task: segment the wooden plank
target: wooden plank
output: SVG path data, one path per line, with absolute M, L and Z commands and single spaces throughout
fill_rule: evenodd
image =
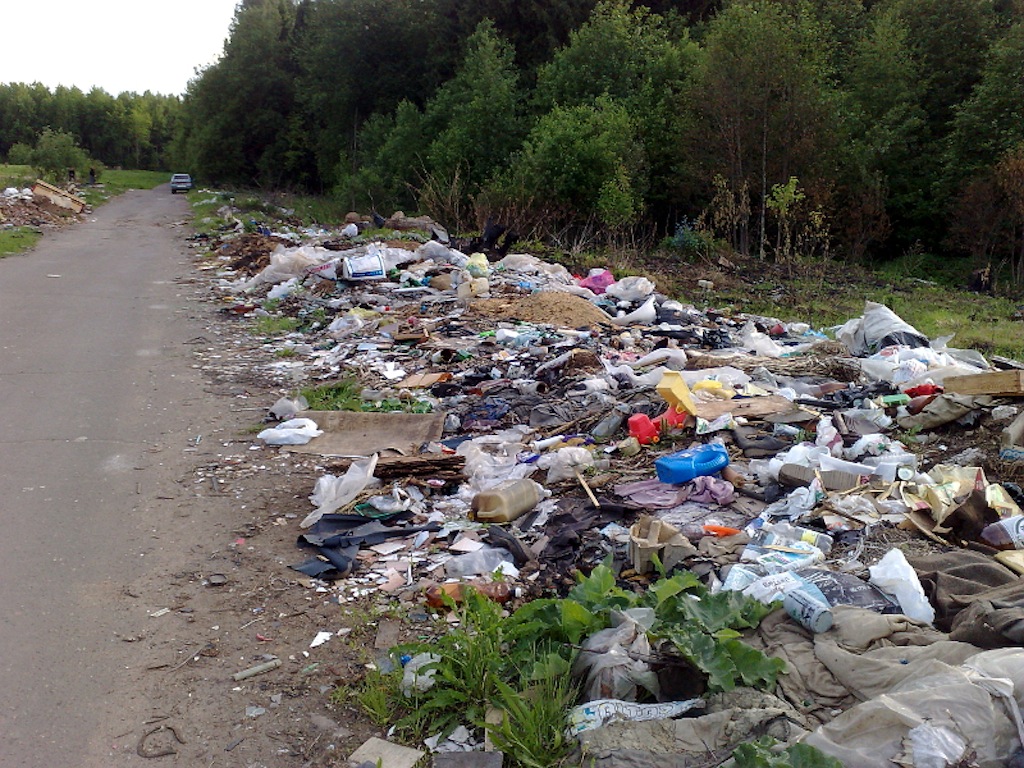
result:
M 776 395 L 768 395 L 748 398 L 736 398 L 728 400 L 696 401 L 696 415 L 710 421 L 725 413 L 731 413 L 735 416 L 743 416 L 749 418 L 758 418 L 791 411 L 795 408 L 790 401 L 783 397 Z
M 1008 370 L 995 372 L 961 376 L 948 377 L 944 380 L 943 385 L 946 392 L 967 395 L 981 395 L 1024 396 L 1024 371 L 1018 370 Z

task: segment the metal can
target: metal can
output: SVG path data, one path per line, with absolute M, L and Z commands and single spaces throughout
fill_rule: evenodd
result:
M 794 590 L 785 595 L 783 603 L 786 612 L 796 621 L 804 627 L 814 633 L 824 632 L 831 628 L 833 623 L 833 616 L 829 606 L 820 600 L 801 590 Z

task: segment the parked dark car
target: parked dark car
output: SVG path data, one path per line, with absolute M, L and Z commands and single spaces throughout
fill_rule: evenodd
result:
M 189 174 L 177 173 L 172 175 L 170 183 L 171 193 L 175 194 L 180 191 L 186 192 L 192 189 L 194 185 L 191 177 Z

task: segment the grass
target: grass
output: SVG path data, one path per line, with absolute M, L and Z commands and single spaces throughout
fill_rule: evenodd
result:
M 254 332 L 259 335 L 270 336 L 282 335 L 294 331 L 299 327 L 300 323 L 298 319 L 292 317 L 260 316 L 255 319 L 254 324 Z
M 300 393 L 306 400 L 310 410 L 319 411 L 338 410 L 357 411 L 362 410 L 361 387 L 355 379 L 345 379 L 334 383 L 301 389 Z
M 30 186 L 37 178 L 35 171 L 31 166 L 23 165 L 0 164 L 0 188 L 15 187 L 19 189 Z
M 0 258 L 32 248 L 42 236 L 39 231 L 31 227 L 16 227 L 8 229 L 0 229 Z
M 96 206 L 115 196 L 134 189 L 140 189 L 147 190 L 168 182 L 170 177 L 169 173 L 161 171 L 123 170 L 105 169 L 100 174 L 97 186 L 93 187 L 84 186 L 79 188 L 79 194 L 91 205 Z

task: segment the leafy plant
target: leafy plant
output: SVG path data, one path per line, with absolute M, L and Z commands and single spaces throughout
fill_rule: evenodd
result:
M 409 699 L 408 712 L 394 723 L 397 729 L 422 734 L 429 730 L 448 734 L 462 723 L 483 727 L 488 706 L 498 698 L 498 680 L 516 680 L 517 657 L 509 652 L 505 642 L 505 619 L 500 606 L 468 587 L 463 592 L 463 601 L 458 607 L 449 597 L 445 598 L 447 605 L 458 610 L 459 626 L 430 643 L 418 643 L 397 647 L 396 652 L 413 656 L 422 653 L 429 653 L 441 658 L 420 668 L 424 673 L 433 670 L 434 683 L 425 691 L 413 691 Z
M 568 711 L 575 703 L 579 691 L 567 675 L 543 679 L 524 692 L 518 692 L 502 681 L 496 681 L 497 703 L 504 715 L 501 721 L 487 726 L 491 741 L 510 759 L 512 768 L 553 768 L 562 764 L 574 748 L 574 743 L 566 731 Z
M 301 388 L 300 393 L 306 400 L 310 410 L 324 411 L 329 410 L 360 410 L 362 403 L 359 384 L 354 378 L 348 378 L 339 381 L 314 387 Z
M 610 624 L 612 611 L 640 607 L 654 608 L 656 620 L 650 631 L 651 636 L 667 639 L 686 660 L 708 676 L 709 689 L 717 691 L 730 690 L 739 684 L 757 687 L 772 687 L 785 666 L 783 661 L 769 657 L 741 641 L 739 629 L 755 628 L 774 607 L 766 606 L 739 593 L 727 592 L 711 594 L 693 573 L 681 572 L 660 579 L 642 593 L 631 592 L 617 586 L 613 572 L 607 565 L 600 565 L 572 589 L 565 600 L 537 601 L 521 608 L 513 618 L 525 623 L 516 634 L 534 630 L 550 640 L 574 644 Z
M 825 754 L 816 748 L 806 744 L 798 743 L 777 752 L 771 751 L 776 741 L 768 736 L 757 741 L 743 744 L 736 748 L 732 754 L 736 768 L 843 768 L 840 761 Z
M 260 316 L 255 319 L 254 325 L 254 329 L 257 334 L 270 336 L 275 335 L 280 335 L 294 331 L 299 327 L 299 321 L 292 317 Z

